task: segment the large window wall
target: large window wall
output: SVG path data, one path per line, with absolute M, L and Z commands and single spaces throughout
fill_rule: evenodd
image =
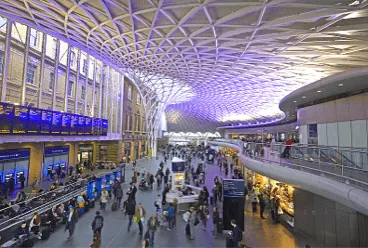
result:
M 19 23 L 10 21 L 0 16 L 0 65 L 1 91 L 1 102 L 8 102 L 22 105 L 67 112 L 108 119 L 109 123 L 108 133 L 122 133 L 124 76 L 109 66 L 82 50 L 54 37 Z

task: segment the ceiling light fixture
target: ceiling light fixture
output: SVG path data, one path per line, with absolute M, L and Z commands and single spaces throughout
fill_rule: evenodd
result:
M 317 93 L 321 93 L 321 90 L 318 90 Z
M 292 102 L 296 103 L 298 101 L 295 100 Z
M 336 86 L 341 87 L 344 85 L 341 83 Z
M 307 98 L 305 97 L 307 96 L 302 96 L 303 99 Z

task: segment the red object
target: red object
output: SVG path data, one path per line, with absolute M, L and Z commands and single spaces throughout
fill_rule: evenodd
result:
M 287 139 L 286 141 L 286 145 L 289 146 L 291 146 L 293 144 L 291 140 L 292 139 Z

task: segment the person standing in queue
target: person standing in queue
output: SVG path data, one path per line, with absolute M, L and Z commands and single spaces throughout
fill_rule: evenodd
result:
M 136 188 L 135 183 L 132 183 L 130 189 L 130 196 L 133 201 L 136 202 L 136 200 L 135 196 L 137 191 L 137 186 Z
M 66 224 L 65 227 L 65 233 L 67 229 L 69 231 L 69 235 L 67 239 L 70 240 L 74 237 L 73 236 L 75 228 L 77 221 L 77 217 L 73 207 L 71 207 L 70 206 L 69 211 Z
M 238 247 L 239 242 L 242 240 L 242 231 L 237 225 L 235 220 L 231 220 L 231 226 L 233 227 L 232 234 L 232 239 L 233 247 Z
M 212 216 L 213 224 L 213 228 L 212 233 L 214 237 L 216 237 L 218 232 L 217 228 L 218 226 L 218 224 L 220 220 L 220 216 L 218 210 L 217 212 L 217 207 L 214 207 L 213 210 Z
M 265 200 L 262 193 L 259 195 L 260 214 L 260 216 L 262 219 L 266 219 L 265 218 L 263 215 L 265 208 L 266 205 Z
M 109 195 L 106 189 L 103 189 L 102 194 L 101 192 L 100 202 L 101 206 L 101 210 L 105 210 L 106 209 L 106 205 L 108 201 Z
M 146 211 L 143 207 L 141 202 L 140 204 L 139 202 L 138 207 L 135 211 L 135 216 L 134 214 L 135 222 L 138 223 L 139 229 L 139 235 L 142 236 L 143 234 L 143 225 L 144 219 L 146 215 Z
M 21 185 L 20 188 L 23 189 L 24 189 L 25 185 L 24 184 L 26 179 L 24 175 L 24 173 L 22 173 L 21 175 L 20 173 L 19 180 Z
M 13 175 L 10 176 L 12 177 L 10 177 L 8 182 L 9 188 L 9 195 L 11 195 L 14 190 L 15 182 Z
M 190 239 L 193 240 L 195 239 L 195 234 L 194 236 L 195 231 L 194 228 L 196 224 L 197 220 L 197 215 L 196 211 L 194 207 L 191 207 L 189 211 L 190 213 L 188 221 L 190 233 Z

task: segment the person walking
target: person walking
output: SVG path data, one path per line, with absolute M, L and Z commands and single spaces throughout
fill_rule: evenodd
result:
M 225 171 L 225 176 L 228 177 L 228 173 L 229 171 L 228 166 L 226 166 Z
M 221 203 L 222 201 L 222 192 L 223 194 L 222 189 L 222 184 L 223 186 L 222 182 L 222 178 L 220 183 L 219 181 L 219 184 L 217 185 L 218 189 L 218 198 Z
M 258 201 L 257 196 L 254 191 L 254 189 L 251 194 L 250 194 L 252 206 L 252 212 L 255 213 L 257 212 L 257 205 Z
M 189 211 L 190 213 L 188 220 L 189 227 L 190 233 L 190 239 L 193 240 L 195 239 L 195 234 L 194 236 L 195 231 L 194 228 L 197 223 L 196 224 L 197 220 L 197 214 L 194 207 L 191 207 Z
M 233 227 L 232 234 L 232 239 L 233 247 L 238 247 L 239 242 L 242 240 L 242 231 L 237 225 L 235 220 L 231 220 L 231 226 Z
M 12 177 L 10 177 L 8 182 L 9 188 L 9 196 L 11 195 L 14 190 L 15 182 L 13 175 L 10 176 Z
M 147 231 L 149 234 L 150 239 L 149 237 L 151 247 L 153 247 L 154 243 L 154 239 L 155 233 L 158 227 L 160 227 L 160 222 L 157 217 L 155 213 L 154 214 L 153 213 L 149 219 L 148 218 L 147 225 Z
M 165 210 L 167 211 L 168 227 L 167 230 L 171 230 L 173 227 L 173 220 L 175 213 L 175 209 L 173 203 L 170 203 L 169 207 Z
M 77 221 L 77 216 L 75 212 L 73 207 L 70 207 L 65 227 L 65 231 L 67 230 L 69 231 L 69 235 L 67 239 L 70 240 L 74 237 L 73 236 L 75 228 Z
M 173 226 L 176 226 L 176 215 L 178 212 L 178 202 L 177 198 L 174 198 L 173 202 L 174 212 L 173 222 Z
M 96 215 L 91 225 L 92 227 L 93 232 L 95 233 L 97 232 L 101 234 L 101 233 L 103 226 L 104 222 L 104 218 L 103 217 L 99 211 L 96 211 Z
M 135 204 L 134 200 L 129 197 L 126 203 L 126 213 L 127 213 L 129 217 L 128 232 L 130 231 L 130 227 L 131 227 L 133 219 L 133 217 L 135 214 Z
M 218 190 L 218 186 L 216 185 L 215 184 L 212 190 L 213 199 L 213 203 L 216 207 L 217 203 L 217 199 L 219 194 Z
M 213 209 L 212 218 L 213 224 L 213 228 L 212 233 L 214 237 L 216 237 L 218 232 L 217 228 L 218 226 L 218 224 L 220 220 L 219 212 L 217 211 L 217 207 L 214 207 Z
M 146 210 L 143 208 L 142 203 L 139 203 L 138 207 L 135 211 L 135 213 L 134 217 L 136 221 L 137 224 L 138 222 L 139 230 L 139 235 L 142 236 L 143 234 L 143 225 L 144 219 L 146 215 Z
M 230 167 L 231 173 L 233 173 L 233 164 L 231 162 Z
M 101 210 L 105 210 L 109 195 L 106 189 L 103 189 L 102 194 L 101 192 L 100 202 L 101 206 Z
M 199 213 L 202 224 L 203 229 L 206 230 L 207 224 L 207 222 L 209 218 L 209 212 L 208 208 L 204 205 L 203 206 L 199 206 Z
M 263 215 L 265 209 L 266 203 L 262 193 L 259 195 L 260 214 L 260 216 L 262 219 L 266 219 L 265 218 Z
M 24 173 L 22 173 L 21 175 L 20 173 L 19 180 L 21 185 L 20 188 L 23 189 L 24 189 L 25 185 L 24 184 L 26 179 L 24 175 Z
M 118 182 L 116 187 L 115 185 L 115 196 L 117 201 L 118 207 L 119 209 L 121 205 L 121 201 L 123 197 L 123 190 L 120 184 Z

